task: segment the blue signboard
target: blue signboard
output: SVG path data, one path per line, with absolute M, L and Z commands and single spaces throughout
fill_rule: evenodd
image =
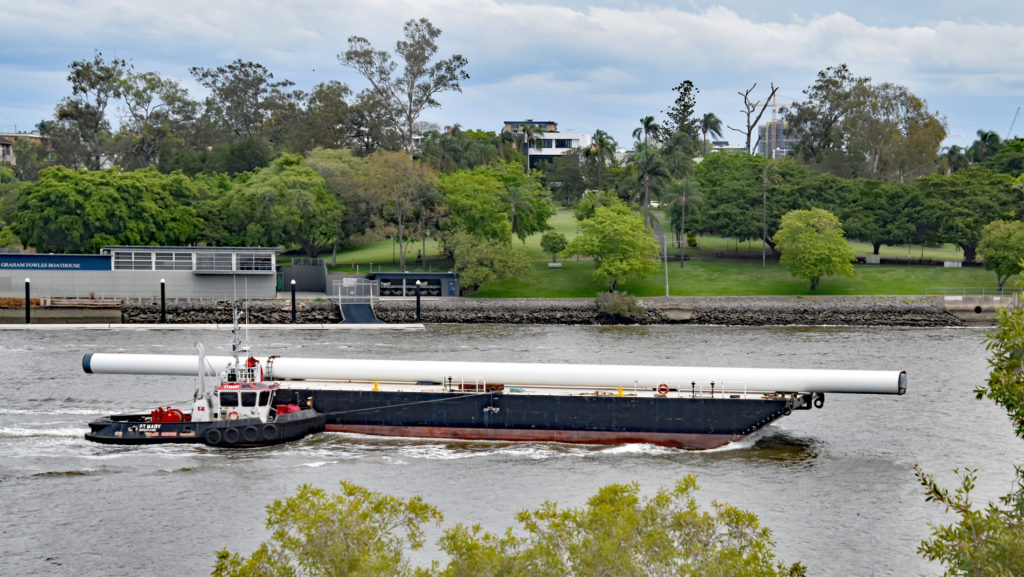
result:
M 107 271 L 111 270 L 111 257 L 107 255 L 79 255 L 57 254 L 0 254 L 0 271 L 7 270 L 39 270 L 62 271 Z

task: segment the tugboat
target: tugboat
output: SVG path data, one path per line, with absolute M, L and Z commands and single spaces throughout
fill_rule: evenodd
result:
M 299 399 L 294 392 L 280 390 L 278 381 L 265 381 L 262 364 L 249 354 L 248 343 L 240 338 L 238 321 L 242 313 L 235 310 L 232 343 L 233 360 L 219 371 L 208 363 L 202 345 L 197 343 L 198 359 L 197 385 L 190 410 L 186 412 L 172 407 L 159 407 L 146 414 L 111 415 L 90 423 L 90 431 L 84 436 L 89 441 L 111 444 L 201 443 L 217 447 L 251 447 L 271 445 L 300 439 L 309 434 L 324 431 L 325 416 L 313 409 L 311 399 Z M 208 391 L 203 380 L 206 374 L 217 374 L 220 383 Z

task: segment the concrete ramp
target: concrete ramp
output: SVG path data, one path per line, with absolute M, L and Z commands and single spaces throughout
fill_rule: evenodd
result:
M 376 317 L 370 304 L 358 303 L 344 303 L 340 305 L 343 319 L 341 323 L 348 324 L 362 324 L 381 323 Z

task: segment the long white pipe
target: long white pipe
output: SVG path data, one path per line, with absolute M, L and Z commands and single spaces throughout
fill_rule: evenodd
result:
M 450 378 L 457 382 L 472 381 L 509 385 L 548 385 L 601 388 L 607 387 L 648 388 L 664 383 L 683 390 L 694 383 L 697 388 L 707 390 L 713 381 L 717 390 L 765 392 L 807 392 L 875 394 L 904 394 L 907 386 L 906 372 L 900 371 L 839 370 L 751 368 L 511 363 L 290 358 L 260 358 L 269 379 L 289 380 L 300 379 L 312 380 L 442 382 Z M 196 375 L 198 358 L 188 355 L 110 354 L 94 353 L 82 358 L 85 372 L 115 374 Z M 226 356 L 207 356 L 209 376 L 221 371 L 233 360 Z

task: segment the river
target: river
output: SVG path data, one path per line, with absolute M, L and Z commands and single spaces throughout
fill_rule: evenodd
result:
M 983 329 L 819 328 L 668 326 L 641 327 L 442 325 L 419 331 L 252 330 L 250 340 L 257 353 L 289 356 L 692 365 L 907 370 L 910 384 L 905 397 L 828 395 L 823 410 L 798 411 L 735 446 L 709 452 L 689 452 L 645 445 L 586 446 L 540 443 L 494 443 L 382 438 L 326 433 L 291 445 L 247 450 L 210 449 L 203 446 L 118 447 L 88 443 L 82 438 L 90 418 L 190 400 L 194 379 L 83 374 L 80 357 L 88 352 L 192 353 L 198 340 L 213 354 L 227 354 L 229 333 L 209 330 L 0 330 L 6 399 L 0 410 L 0 551 L 4 574 L 99 576 L 138 574 L 207 575 L 221 547 L 247 555 L 267 536 L 264 505 L 291 494 L 303 482 L 332 490 L 341 479 L 400 496 L 420 495 L 443 510 L 447 524 L 477 522 L 494 531 L 514 524 L 515 512 L 549 501 L 578 507 L 603 484 L 637 481 L 647 495 L 691 473 L 699 479 L 701 502 L 722 501 L 753 511 L 772 530 L 780 560 L 806 563 L 812 575 L 940 575 L 942 569 L 915 554 L 919 542 L 930 534 L 929 523 L 951 520 L 939 507 L 926 502 L 912 470 L 916 463 L 951 487 L 956 466 L 980 469 L 977 497 L 984 502 L 1010 491 L 1014 464 L 1024 462 L 1022 447 L 1002 410 L 989 401 L 975 401 L 973 390 L 988 374 Z

